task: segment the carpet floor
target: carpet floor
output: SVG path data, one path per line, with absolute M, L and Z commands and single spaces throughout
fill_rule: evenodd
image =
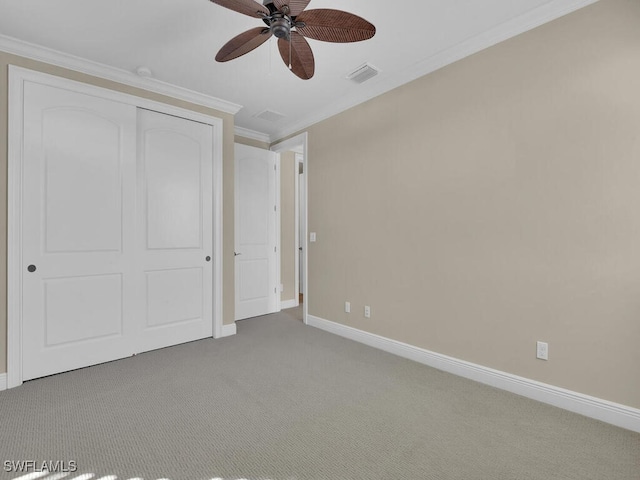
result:
M 467 480 L 640 480 L 640 435 L 423 366 L 302 324 L 294 310 L 238 322 L 238 335 L 218 340 L 208 339 L 151 352 L 118 361 L 26 382 L 23 386 L 0 393 L 0 479 L 58 479 L 283 480 L 368 479 Z M 46 460 L 56 472 L 48 474 L 41 464 Z M 22 461 L 36 462 L 27 469 L 17 469 Z M 70 474 L 60 471 L 71 466 L 78 469 Z

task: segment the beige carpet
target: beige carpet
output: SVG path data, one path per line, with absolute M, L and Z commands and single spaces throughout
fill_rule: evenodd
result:
M 19 388 L 0 392 L 0 468 L 21 460 L 76 462 L 78 470 L 65 478 L 94 479 L 155 479 L 294 480 L 313 479 L 520 480 L 640 480 L 640 435 L 462 379 L 306 326 L 286 312 L 238 322 L 238 335 L 220 340 L 205 340 L 139 355 L 132 358 L 32 381 Z M 0 478 L 18 478 L 25 474 L 1 470 Z M 61 476 L 49 475 L 24 477 L 57 480 Z

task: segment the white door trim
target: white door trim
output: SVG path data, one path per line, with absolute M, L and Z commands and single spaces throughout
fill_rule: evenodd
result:
M 299 273 L 300 263 L 299 259 L 300 255 L 299 249 L 300 245 L 300 239 L 299 210 L 300 206 L 299 189 L 299 169 L 300 155 L 296 153 L 294 157 L 294 235 L 294 303 L 295 307 L 299 306 L 300 284 Z
M 301 163 L 304 171 L 304 156 L 296 152 L 295 157 L 295 228 L 295 306 L 299 306 L 300 293 L 300 249 L 301 245 L 300 238 L 300 230 L 306 223 L 304 217 L 301 225 L 301 213 L 306 213 L 306 211 L 301 212 L 300 189 L 300 176 L 299 169 Z
M 277 153 L 274 160 L 275 164 L 275 207 L 276 211 L 275 222 L 275 246 L 276 250 L 275 261 L 275 281 L 277 293 L 276 298 L 276 307 L 278 312 L 282 310 L 282 289 L 281 264 L 281 157 L 279 153 Z
M 222 179 L 223 121 L 218 118 L 127 94 L 23 68 L 9 65 L 9 76 L 8 109 L 9 113 L 8 134 L 8 191 L 7 300 L 7 389 L 22 385 L 22 276 L 23 272 L 22 251 L 23 140 L 23 117 L 24 85 L 26 81 L 69 90 L 119 102 L 211 125 L 213 129 L 213 247 L 213 337 L 218 338 L 223 337 L 222 314 Z
M 303 305 L 303 322 L 307 324 L 309 299 L 308 266 L 308 173 L 308 167 L 309 163 L 308 150 L 308 133 L 304 132 L 281 142 L 272 145 L 270 149 L 275 152 L 280 153 L 298 148 L 302 145 L 302 151 L 303 159 L 302 159 L 304 175 L 304 183 L 305 207 L 304 216 L 307 220 L 303 226 L 305 239 L 303 247 L 304 278 L 305 294 Z M 296 282 L 296 291 L 300 283 Z M 299 202 L 296 197 L 296 204 Z M 299 298 L 296 295 L 296 300 Z

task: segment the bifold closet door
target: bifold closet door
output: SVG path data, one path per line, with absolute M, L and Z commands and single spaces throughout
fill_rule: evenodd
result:
M 25 380 L 128 356 L 134 352 L 135 309 L 135 253 L 134 230 L 136 155 L 136 108 L 109 100 L 34 83 L 27 83 L 25 87 L 23 139 L 23 247 L 22 336 L 23 376 Z
M 211 126 L 146 110 L 138 110 L 138 193 L 139 257 L 141 268 L 141 303 L 142 333 L 139 340 L 143 351 L 212 336 L 212 298 L 213 294 L 212 273 L 212 230 L 213 220 L 212 197 L 212 152 L 213 132 Z

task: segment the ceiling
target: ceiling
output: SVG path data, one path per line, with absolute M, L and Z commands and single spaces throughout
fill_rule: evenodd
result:
M 0 49 L 40 58 L 34 45 L 17 48 L 24 43 L 47 47 L 48 58 L 57 58 L 56 52 L 68 54 L 56 63 L 82 70 L 79 58 L 93 61 L 91 71 L 117 72 L 119 80 L 153 89 L 177 86 L 184 97 L 194 92 L 194 98 L 214 97 L 243 106 L 236 115 L 237 132 L 267 141 L 274 141 L 461 58 L 589 4 L 596 0 L 407 0 L 400 2 L 373 0 L 313 0 L 307 8 L 335 8 L 359 15 L 374 24 L 378 30 L 372 40 L 357 43 L 339 44 L 309 40 L 316 60 L 315 76 L 305 82 L 289 72 L 279 55 L 275 38 L 244 56 L 226 63 L 218 63 L 213 59 L 220 47 L 237 34 L 262 24 L 260 20 L 231 11 L 205 0 L 0 0 Z M 366 62 L 382 70 L 379 75 L 360 85 L 344 77 Z M 254 117 L 265 110 L 281 113 L 285 118 L 272 122 Z M 152 78 L 142 78 L 135 74 L 141 65 L 151 69 Z

